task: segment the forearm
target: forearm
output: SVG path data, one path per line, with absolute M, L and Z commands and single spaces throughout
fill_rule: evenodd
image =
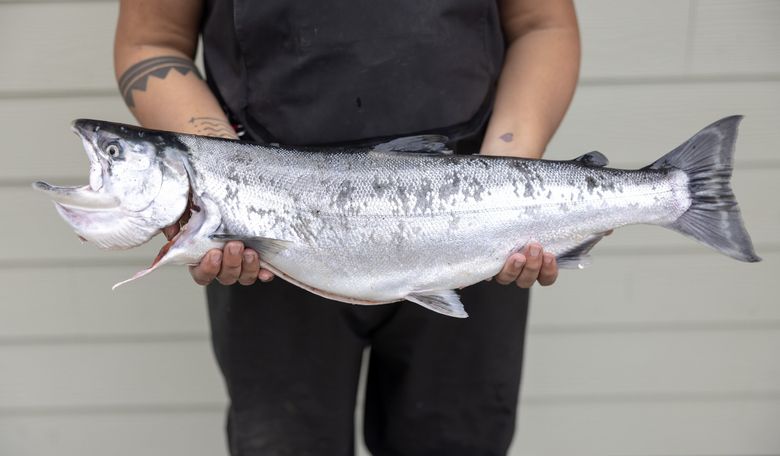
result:
M 165 27 L 163 20 L 158 27 L 148 27 L 148 20 L 162 16 L 164 11 L 149 11 L 139 14 L 139 3 L 124 1 L 121 8 L 115 43 L 114 62 L 120 93 L 133 114 L 142 125 L 151 128 L 211 136 L 236 137 L 216 99 L 201 77 L 192 60 L 197 40 L 197 29 L 194 25 L 200 11 L 190 11 L 189 17 L 177 17 L 182 22 Z
M 117 71 L 121 94 L 131 111 L 141 125 L 151 128 L 210 136 L 236 137 L 215 98 L 197 72 L 191 60 L 178 54 L 172 49 L 156 48 L 131 50 L 121 54 L 117 61 Z M 161 76 L 152 74 L 156 69 Z M 169 57 L 176 57 L 183 60 L 173 60 Z
M 511 39 L 499 81 L 494 109 L 482 147 L 482 154 L 519 156 L 529 158 L 540 158 L 567 110 L 575 89 L 579 71 L 580 52 L 578 28 L 571 9 L 571 18 L 562 20 L 560 24 L 535 26 Z

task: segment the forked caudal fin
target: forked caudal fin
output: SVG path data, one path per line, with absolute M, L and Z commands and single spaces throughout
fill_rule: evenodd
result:
M 700 241 L 735 259 L 748 262 L 761 261 L 754 251 L 750 237 L 745 228 L 738 205 L 730 185 L 733 166 L 733 155 L 738 126 L 743 116 L 732 116 L 720 120 L 706 127 L 686 142 L 664 156 L 648 167 L 650 169 L 679 169 L 685 172 L 689 179 L 688 184 L 692 201 L 689 209 L 668 227 Z

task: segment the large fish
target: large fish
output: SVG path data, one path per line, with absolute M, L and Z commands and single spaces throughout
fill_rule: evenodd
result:
M 182 218 L 189 220 L 178 235 L 164 246 L 150 268 L 135 274 L 133 280 L 165 264 L 196 264 L 209 249 L 222 247 L 227 240 L 239 240 L 260 252 L 263 266 L 291 283 L 328 298 L 355 304 L 382 304 L 406 299 L 449 316 L 463 317 L 467 315 L 454 290 L 497 275 L 508 256 L 533 240 L 557 256 L 559 267 L 582 267 L 591 248 L 611 229 L 630 224 L 655 224 L 681 232 L 741 261 L 758 261 L 730 185 L 734 144 L 741 116 L 732 116 L 714 123 L 652 164 L 639 170 L 610 169 L 604 156 L 595 151 L 568 162 L 448 153 L 440 136 L 415 136 L 364 148 L 310 148 L 261 145 L 237 141 L 151 130 L 97 120 L 76 120 L 72 128 L 80 136 L 91 163 L 89 186 L 55 187 L 39 181 L 34 186 L 52 197 L 60 214 L 82 238 L 110 250 L 137 247 Z

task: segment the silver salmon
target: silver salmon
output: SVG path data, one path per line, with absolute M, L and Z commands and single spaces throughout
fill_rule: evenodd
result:
M 446 138 L 435 136 L 408 137 L 369 147 L 343 148 L 284 147 L 159 131 L 97 120 L 75 120 L 72 128 L 81 138 L 91 164 L 89 186 L 60 188 L 38 181 L 33 186 L 52 197 L 58 212 L 80 237 L 108 250 L 139 246 L 182 218 L 188 219 L 178 235 L 164 246 L 151 266 L 127 281 L 138 278 L 165 264 L 197 264 L 208 250 L 222 247 L 226 241 L 239 240 L 260 253 L 263 266 L 285 280 L 326 298 L 356 304 L 377 304 L 408 300 L 440 313 L 456 317 L 468 316 L 454 290 L 496 276 L 509 255 L 534 240 L 557 257 L 559 268 L 577 268 L 587 264 L 590 250 L 611 229 L 631 224 L 658 224 L 696 239 L 739 261 L 758 261 L 730 185 L 734 147 L 740 116 L 731 116 L 709 125 L 683 144 L 645 168 L 635 170 L 609 169 L 604 155 L 594 151 L 570 161 L 531 160 L 518 158 L 452 154 L 445 146 Z

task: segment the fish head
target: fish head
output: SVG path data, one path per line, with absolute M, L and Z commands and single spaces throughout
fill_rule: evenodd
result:
M 72 130 L 80 137 L 90 162 L 89 184 L 78 187 L 59 187 L 40 182 L 34 184 L 35 188 L 48 194 L 54 201 L 59 213 L 81 238 L 105 249 L 121 249 L 134 247 L 144 243 L 159 233 L 161 229 L 178 221 L 187 208 L 190 187 L 187 172 L 186 158 L 187 146 L 180 141 L 175 133 L 148 130 L 127 125 L 95 120 L 80 119 L 73 122 Z

